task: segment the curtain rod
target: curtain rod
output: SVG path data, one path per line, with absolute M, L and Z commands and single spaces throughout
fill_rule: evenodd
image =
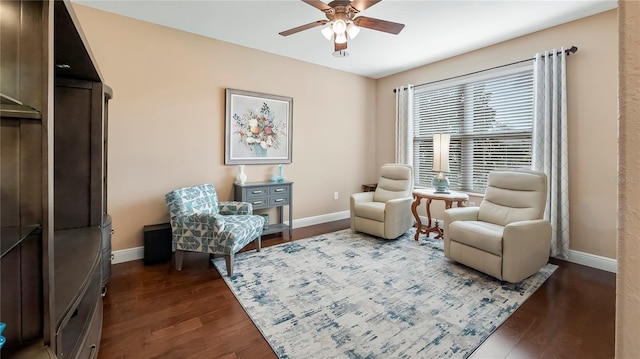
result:
M 479 73 L 496 69 L 513 65 L 529 61 L 535 60 L 535 57 L 530 58 L 506 64 L 500 65 L 486 69 L 480 70 L 473 72 L 461 75 L 459 75 L 439 80 L 437 80 L 412 86 L 417 87 L 428 85 L 440 82 L 458 78 L 467 76 Z M 568 57 L 572 53 L 576 53 L 579 49 L 575 46 L 572 46 L 568 49 L 564 50 L 564 51 Z M 555 53 L 557 55 L 561 54 L 561 50 Z M 402 89 L 407 90 L 407 86 Z M 394 94 L 396 91 L 396 89 L 393 89 Z

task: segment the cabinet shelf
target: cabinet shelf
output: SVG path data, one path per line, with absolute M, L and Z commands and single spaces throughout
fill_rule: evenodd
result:
M 10 251 L 17 246 L 26 238 L 30 235 L 35 233 L 41 229 L 40 225 L 30 225 L 32 226 L 18 227 L 2 228 L 0 231 L 0 250 L 1 254 L 0 258 L 4 257 Z
M 286 224 L 282 223 L 277 223 L 275 224 L 270 224 L 268 229 L 263 230 L 262 234 L 265 235 L 271 234 L 275 233 L 286 232 L 290 230 L 290 226 Z
M 40 112 L 7 95 L 0 93 L 0 117 L 13 118 L 28 119 L 41 120 L 42 116 Z
M 51 352 L 49 347 L 45 345 L 43 340 L 40 339 L 36 341 L 21 348 L 14 349 L 10 350 L 4 350 L 3 352 L 8 358 L 15 359 L 56 359 L 55 353 Z
M 91 279 L 91 275 L 101 253 L 101 229 L 97 227 L 86 227 L 74 229 L 60 230 L 54 232 L 54 244 L 55 248 L 54 273 L 55 317 L 57 326 L 83 295 Z

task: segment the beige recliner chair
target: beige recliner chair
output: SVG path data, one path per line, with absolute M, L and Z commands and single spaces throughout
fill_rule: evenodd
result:
M 386 239 L 395 239 L 407 231 L 414 223 L 414 218 L 411 211 L 413 184 L 413 170 L 411 166 L 398 164 L 384 164 L 381 169 L 380 177 L 375 192 L 353 193 L 350 198 L 351 228 L 356 231 L 362 232 Z
M 517 283 L 535 273 L 547 263 L 549 258 L 551 238 L 551 224 L 543 218 L 547 196 L 547 177 L 543 172 L 513 170 L 515 171 L 494 171 L 489 173 L 488 184 L 484 198 L 479 207 L 452 208 L 444 212 L 444 252 L 446 257 L 502 280 L 513 283 Z

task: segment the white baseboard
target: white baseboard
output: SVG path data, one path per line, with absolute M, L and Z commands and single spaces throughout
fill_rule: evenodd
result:
M 598 269 L 614 273 L 617 273 L 617 260 L 606 257 L 578 251 L 570 250 L 569 255 L 568 261 L 574 263 L 587 266 Z
M 136 247 L 120 250 L 113 251 L 112 254 L 113 255 L 112 264 L 116 264 L 136 260 L 144 258 L 144 246 L 139 246 L 141 247 Z
M 347 211 L 337 212 L 317 216 L 298 219 L 293 220 L 293 228 L 299 228 L 314 225 L 335 221 L 350 218 L 350 210 L 345 210 Z M 288 220 L 284 222 L 288 225 Z
M 587 266 L 617 274 L 617 261 L 614 259 L 578 251 L 570 250 L 568 261 L 574 263 Z M 345 211 L 337 212 L 311 217 L 297 219 L 293 221 L 293 228 L 298 228 L 325 223 L 350 218 L 350 211 Z M 116 264 L 145 258 L 144 257 L 144 246 L 113 251 L 113 257 L 112 264 Z M 426 218 L 420 218 L 425 220 L 426 224 Z
M 293 228 L 298 228 L 335 221 L 345 219 L 350 217 L 350 211 L 346 211 L 338 212 L 316 216 L 293 220 Z M 112 264 L 116 264 L 135 260 L 144 259 L 144 247 L 140 246 L 121 250 L 117 250 L 112 252 L 113 255 Z M 284 222 L 288 225 L 288 220 Z

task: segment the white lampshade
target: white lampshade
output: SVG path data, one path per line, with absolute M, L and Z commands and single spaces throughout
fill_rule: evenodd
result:
M 450 134 L 441 133 L 433 134 L 433 171 L 440 172 L 449 172 L 449 156 Z
M 347 38 L 345 34 L 346 33 L 341 33 L 343 34 L 336 34 L 335 41 L 335 43 L 342 44 L 347 42 Z
M 333 24 L 332 26 L 333 32 L 339 35 L 345 33 L 347 26 L 346 22 L 343 20 L 336 20 Z
M 328 40 L 331 40 L 333 37 L 333 32 L 331 24 L 328 25 L 322 29 L 321 30 L 322 35 Z
M 350 39 L 354 39 L 358 34 L 360 30 L 360 27 L 356 26 L 354 23 L 350 22 L 347 26 L 346 30 L 348 35 Z

